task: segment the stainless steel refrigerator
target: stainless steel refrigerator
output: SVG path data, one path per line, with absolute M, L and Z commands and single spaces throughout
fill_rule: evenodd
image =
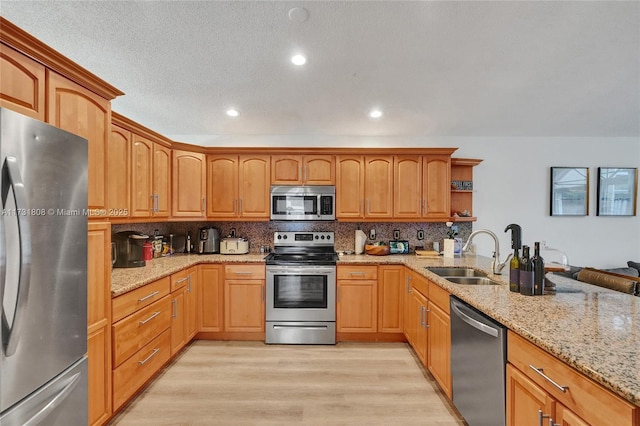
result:
M 0 179 L 2 210 L 0 214 L 0 303 L 1 318 L 0 383 L 0 422 L 1 426 L 20 425 L 86 425 L 88 421 L 87 352 L 87 181 L 88 148 L 86 140 L 52 126 L 0 107 Z

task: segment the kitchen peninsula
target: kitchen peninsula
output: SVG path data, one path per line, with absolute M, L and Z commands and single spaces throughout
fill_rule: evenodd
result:
M 472 305 L 504 325 L 515 335 L 522 337 L 628 402 L 627 407 L 629 416 L 633 416 L 637 425 L 638 407 L 640 400 L 640 360 L 637 355 L 640 351 L 640 337 L 637 330 L 640 323 L 640 298 L 590 285 L 554 275 L 554 280 L 557 284 L 557 294 L 538 297 L 529 297 L 510 292 L 505 276 L 489 275 L 504 285 L 463 285 L 453 284 L 425 269 L 430 266 L 471 267 L 489 273 L 490 259 L 480 256 L 467 256 L 451 259 L 425 259 L 410 255 L 373 256 L 361 255 L 342 255 L 337 265 L 403 265 L 405 269 L 421 275 L 432 283 Z M 263 256 L 258 254 L 239 256 L 207 255 L 180 255 L 165 259 L 155 260 L 147 267 L 130 270 L 115 270 L 112 279 L 112 295 L 117 296 L 180 270 L 198 265 L 255 263 L 263 264 Z

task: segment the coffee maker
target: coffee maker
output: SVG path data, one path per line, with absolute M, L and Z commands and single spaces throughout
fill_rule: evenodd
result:
M 115 262 L 113 265 L 114 268 L 124 268 L 143 267 L 147 264 L 143 258 L 143 245 L 149 238 L 149 236 L 135 231 L 122 231 L 113 235 L 113 242 L 115 242 L 116 248 Z
M 202 227 L 199 231 L 198 254 L 212 254 L 220 252 L 220 236 L 219 232 L 216 228 L 210 227 Z

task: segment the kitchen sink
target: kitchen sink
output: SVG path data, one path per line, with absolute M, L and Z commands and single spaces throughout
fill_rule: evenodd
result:
M 459 276 L 455 277 L 443 277 L 448 281 L 456 284 L 473 285 L 500 285 L 501 283 L 490 279 L 486 277 L 476 277 L 468 276 L 466 277 Z
M 487 277 L 487 273 L 480 271 L 470 268 L 458 268 L 450 267 L 452 268 L 444 267 L 426 267 L 427 270 L 439 276 L 448 278 L 451 277 Z

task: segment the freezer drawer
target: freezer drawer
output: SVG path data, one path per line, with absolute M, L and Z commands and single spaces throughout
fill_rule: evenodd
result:
M 58 426 L 83 425 L 88 424 L 88 410 L 87 357 L 83 358 L 42 387 L 0 416 L 0 425 L 7 426 L 37 425 Z

